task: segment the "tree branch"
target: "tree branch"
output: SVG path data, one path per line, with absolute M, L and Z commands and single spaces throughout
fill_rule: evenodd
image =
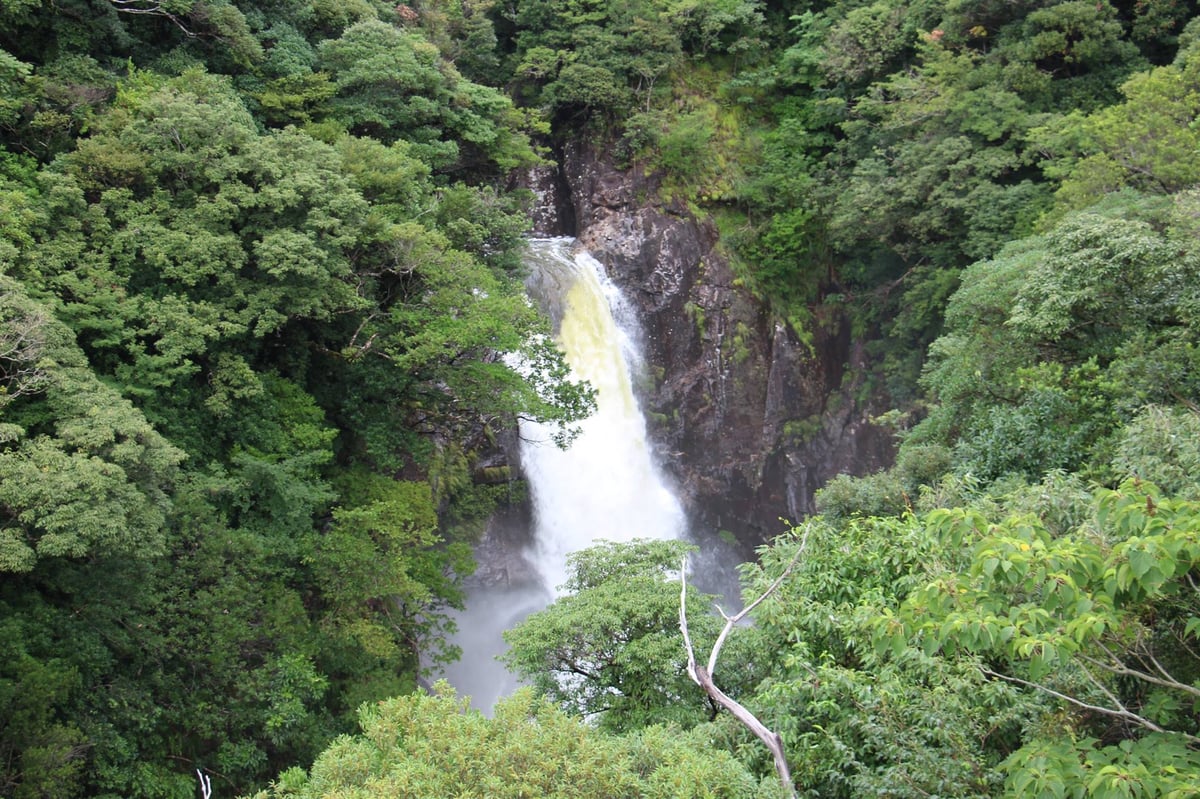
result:
M 119 13 L 159 16 L 166 18 L 182 31 L 188 38 L 196 38 L 197 34 L 188 28 L 182 21 L 179 16 L 168 11 L 164 8 L 162 3 L 151 0 L 109 0 L 110 5 Z
M 1166 730 L 1148 719 L 1123 708 L 1115 709 L 1088 703 L 1050 688 L 1044 685 L 994 671 L 985 667 L 980 667 L 981 672 L 988 676 L 1032 688 L 1074 705 L 1083 709 L 1114 717 L 1123 719 L 1155 732 L 1179 734 L 1192 743 L 1200 743 L 1200 739 L 1187 733 Z
M 1146 655 L 1164 677 L 1160 678 L 1143 671 L 1131 668 L 1122 661 L 1107 647 L 1102 643 L 1098 644 L 1112 661 L 1108 663 L 1080 654 L 1082 659 L 1115 675 L 1133 677 L 1155 685 L 1185 692 L 1200 697 L 1200 689 L 1180 681 L 1171 676 L 1147 651 Z
M 726 622 L 713 646 L 708 662 L 707 668 L 710 675 L 715 673 L 716 662 L 721 648 L 728 634 L 733 628 L 737 624 L 767 598 L 776 591 L 783 582 L 790 574 L 798 562 L 806 547 L 809 531 L 806 527 L 797 551 L 779 576 L 760 596 L 734 616 L 730 618 L 718 605 L 717 608 Z
M 1097 678 L 1092 673 L 1085 665 L 1080 664 L 1080 668 L 1089 681 L 1100 691 L 1104 694 L 1113 705 L 1119 710 L 1123 712 L 1128 712 L 1127 709 L 1117 696 L 1110 690 Z
M 680 626 L 687 655 L 687 672 L 693 681 L 704 690 L 711 702 L 727 710 L 759 739 L 771 752 L 778 776 L 787 796 L 795 798 L 795 792 L 781 736 L 768 728 L 751 712 L 716 686 L 712 675 L 714 671 L 721 647 L 732 628 L 768 597 L 775 592 L 797 564 L 807 544 L 809 529 L 806 528 L 798 549 L 779 577 L 756 599 L 732 617 L 718 607 L 725 623 L 710 653 L 707 668 L 698 665 L 688 628 L 686 610 L 687 588 L 686 580 L 687 558 L 681 563 Z
M 0 408 L 17 396 L 36 393 L 42 390 L 49 381 L 47 374 L 38 364 L 45 351 L 47 314 L 40 309 L 32 310 L 8 301 L 0 298 Z

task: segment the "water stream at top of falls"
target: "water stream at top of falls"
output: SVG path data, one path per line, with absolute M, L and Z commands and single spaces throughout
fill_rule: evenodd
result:
M 515 687 L 515 680 L 495 658 L 503 649 L 502 632 L 556 598 L 567 575 L 567 555 L 601 540 L 628 541 L 638 538 L 682 538 L 686 532 L 685 514 L 655 463 L 643 414 L 633 392 L 634 376 L 640 365 L 635 318 L 619 291 L 604 275 L 602 266 L 572 239 L 558 238 L 530 241 L 528 292 L 556 321 L 556 338 L 576 378 L 587 380 L 597 391 L 597 411 L 581 423 L 579 436 L 564 450 L 553 444 L 553 430 L 534 423 L 521 424 L 521 461 L 532 499 L 534 530 L 526 556 L 542 585 L 481 589 L 468 596 L 466 612 L 457 616 L 459 631 L 453 642 L 462 648 L 462 660 L 445 668 L 444 674 L 461 694 L 472 696 L 474 706 L 486 710 Z

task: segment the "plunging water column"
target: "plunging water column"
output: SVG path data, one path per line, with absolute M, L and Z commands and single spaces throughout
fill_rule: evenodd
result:
M 495 659 L 503 645 L 499 634 L 529 613 L 551 602 L 565 579 L 567 555 L 599 540 L 628 541 L 637 538 L 679 538 L 685 535 L 685 515 L 656 466 L 646 434 L 645 421 L 633 391 L 633 375 L 640 369 L 635 317 L 617 289 L 604 275 L 602 266 L 570 238 L 532 240 L 529 257 L 531 298 L 542 304 L 556 324 L 556 337 L 576 377 L 587 380 L 597 391 L 597 411 L 582 423 L 580 434 L 565 451 L 553 444 L 552 431 L 532 422 L 521 426 L 521 458 L 533 505 L 534 530 L 528 558 L 540 577 L 541 586 L 477 593 L 468 597 L 468 611 L 460 617 L 456 643 L 464 649 L 461 662 L 446 669 L 446 676 L 462 694 L 472 695 L 476 707 L 486 709 L 514 686 L 514 680 Z
M 535 509 L 535 563 L 551 591 L 564 582 L 566 555 L 599 540 L 628 541 L 637 538 L 680 538 L 684 533 L 684 514 L 655 464 L 647 437 L 644 417 L 633 392 L 633 374 L 640 366 L 635 318 L 620 292 L 604 275 L 601 265 L 570 239 L 548 239 L 532 243 L 530 292 L 549 307 L 552 318 L 561 309 L 557 338 L 576 377 L 587 380 L 597 391 L 597 411 L 583 423 L 580 435 L 566 451 L 553 445 L 548 431 L 533 423 L 522 427 L 522 459 Z

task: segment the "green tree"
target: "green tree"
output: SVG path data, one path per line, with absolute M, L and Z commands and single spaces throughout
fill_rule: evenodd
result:
M 680 541 L 644 541 L 627 544 L 606 543 L 568 556 L 567 594 L 504 634 L 510 650 L 502 656 L 511 669 L 562 708 L 595 720 L 605 730 L 624 731 L 670 721 L 689 727 L 707 719 L 705 697 L 686 675 L 686 656 L 679 627 L 679 589 L 671 579 L 689 547 Z M 705 605 L 705 597 L 691 589 L 693 636 L 715 638 L 716 621 Z
M 443 60 L 436 46 L 417 33 L 404 31 L 379 21 L 363 21 L 347 29 L 340 38 L 328 40 L 320 46 L 318 66 L 330 75 L 336 91 L 330 102 L 333 118 L 354 134 L 371 136 L 387 144 L 402 139 L 414 143 L 413 151 L 437 169 L 487 168 L 491 165 L 503 171 L 537 162 L 526 135 L 519 131 L 523 121 L 508 98 L 496 90 L 465 80 L 451 64 Z
M 410 695 L 363 707 L 359 712 L 363 734 L 339 738 L 317 759 L 308 775 L 298 769 L 282 773 L 272 790 L 256 795 L 262 799 L 273 796 L 324 797 L 377 794 L 419 798 L 460 795 L 578 799 L 589 797 L 731 797 L 776 796 L 769 786 L 761 786 L 730 754 L 713 749 L 701 736 L 665 727 L 651 727 L 623 737 L 606 733 L 565 714 L 527 689 L 499 703 L 491 720 L 470 709 L 442 683 L 436 696 Z
M 90 371 L 69 330 L 9 278 L 0 276 L 4 294 L 0 304 L 0 368 L 4 383 L 0 388 L 0 518 L 4 519 L 0 541 L 0 572 L 29 572 L 41 559 L 103 557 L 117 554 L 143 558 L 164 552 L 163 524 L 170 507 L 169 493 L 184 454 L 161 437 L 132 405 Z
M 1121 14 L 1113 5 L 1069 2 L 1040 5 L 978 3 L 903 5 L 881 1 L 875 4 L 835 3 L 798 14 L 772 63 L 732 80 L 730 88 L 761 124 L 763 147 L 748 151 L 748 179 L 738 186 L 738 198 L 747 216 L 732 237 L 749 285 L 783 316 L 806 326 L 848 309 L 857 328 L 882 337 L 874 346 L 890 391 L 899 403 L 910 402 L 925 350 L 940 331 L 943 312 L 963 266 L 994 255 L 1010 240 L 1033 232 L 1040 216 L 1051 206 L 1062 171 L 1046 161 L 1046 131 L 1074 108 L 1087 115 L 1115 99 L 1118 84 L 1147 63 L 1122 26 Z
M 1120 479 L 1124 474 L 1109 475 L 1110 438 L 1148 402 L 1159 404 L 1185 403 L 1195 387 L 1193 292 L 1195 261 L 1186 228 L 1178 226 L 1192 200 L 1184 193 L 1168 203 L 1127 193 L 1065 218 L 1043 235 L 1008 245 L 997 258 L 969 267 L 946 312 L 946 333 L 932 345 L 924 382 L 939 403 L 905 446 L 931 441 L 956 446 L 956 468 L 988 480 L 1012 472 L 1036 477 L 1054 468 L 1085 469 L 1099 477 Z
M 0 599 L 0 718 L 0 790 L 13 797 L 76 796 L 88 778 L 89 751 L 96 741 L 87 718 L 75 711 L 86 681 L 92 676 L 87 666 L 96 653 L 94 631 L 40 599 L 40 589 L 51 588 L 86 603 L 70 576 L 80 563 L 145 562 L 166 552 L 165 521 L 173 509 L 172 496 L 184 454 L 158 434 L 140 412 L 90 371 L 69 330 L 12 279 L 0 274 L 0 572 L 5 573 Z
M 1002 780 L 998 765 L 1018 746 L 1023 726 L 1037 716 L 1040 704 L 1023 699 L 1013 687 L 988 682 L 974 668 L 903 646 L 887 650 L 875 648 L 877 629 L 932 576 L 957 568 L 963 557 L 952 547 L 929 534 L 920 520 L 910 515 L 896 519 L 867 518 L 834 525 L 817 518 L 759 551 L 760 564 L 745 570 L 745 595 L 754 596 L 777 578 L 806 538 L 804 554 L 789 575 L 754 612 L 754 627 L 759 637 L 754 650 L 763 660 L 764 679 L 744 701 L 767 725 L 781 734 L 799 794 L 842 797 L 882 794 L 898 796 L 993 796 Z
M 462 607 L 463 595 L 455 577 L 467 574 L 473 565 L 469 548 L 461 542 L 447 544 L 438 533 L 438 518 L 429 484 L 401 481 L 356 470 L 342 478 L 349 484 L 346 505 L 333 511 L 331 528 L 319 536 L 309 560 L 329 609 L 324 622 L 354 640 L 366 652 L 415 673 L 423 655 L 430 663 L 457 657 L 457 651 L 445 652 L 448 624 L 443 612 L 446 607 Z
M 1131 480 L 1118 489 L 1098 491 L 1085 524 L 1054 534 L 1034 516 L 1014 515 L 993 524 L 984 514 L 970 510 L 936 511 L 927 518 L 930 531 L 950 545 L 970 551 L 970 564 L 961 571 L 949 571 L 908 596 L 898 613 L 875 622 L 879 645 L 902 647 L 907 637 L 926 652 L 971 653 L 985 658 L 977 666 L 986 676 L 1037 691 L 1075 711 L 1069 735 L 1034 736 L 1005 763 L 1009 791 L 1056 791 L 1075 796 L 1184 796 L 1194 791 L 1200 760 L 1194 708 L 1200 664 L 1190 643 L 1200 628 L 1193 574 L 1200 561 L 1196 503 L 1167 499 L 1149 484 Z
M 695 22 L 699 22 L 702 30 L 697 45 L 712 44 L 725 28 L 732 30 L 745 15 L 723 15 L 714 5 L 711 16 L 696 14 L 687 6 L 652 1 L 587 3 L 576 0 L 535 0 L 518 4 L 514 18 L 518 90 L 563 118 L 592 114 L 599 120 L 623 121 L 637 105 L 649 109 L 656 88 L 684 58 L 682 37 L 686 28 L 690 39 L 696 34 Z
M 491 190 L 437 186 L 410 144 L 343 138 L 329 145 L 293 128 L 263 132 L 231 81 L 193 68 L 173 78 L 134 68 L 87 139 L 35 176 L 28 158 L 3 159 L 4 269 L 0 306 L 0 554 L 3 651 L 13 656 L 0 669 L 0 699 L 14 720 L 3 731 L 5 794 L 187 796 L 193 792 L 195 767 L 222 777 L 228 790 L 250 790 L 289 764 L 310 761 L 362 703 L 414 689 L 419 655 L 438 652 L 446 606 L 460 601 L 458 581 L 470 568 L 468 549 L 436 517 L 465 519 L 459 496 L 481 509 L 469 477 L 472 452 L 520 414 L 568 423 L 589 411 L 591 394 L 572 381 L 539 316 L 522 298 L 515 266 L 520 204 Z M 505 364 L 505 352 L 526 354 L 521 372 Z M 430 481 L 395 482 L 399 470 Z
M 1120 87 L 1125 101 L 1099 109 L 1089 115 L 1074 114 L 1036 133 L 1045 143 L 1046 150 L 1052 157 L 1046 171 L 1064 179 L 1057 196 L 1064 207 L 1076 209 L 1093 203 L 1106 193 L 1130 186 L 1144 193 L 1169 194 L 1192 186 L 1200 178 L 1194 156 L 1198 143 L 1190 122 L 1200 104 L 1200 94 L 1195 89 L 1195 77 L 1200 69 L 1200 56 L 1192 51 L 1182 54 L 1179 63 L 1136 74 Z

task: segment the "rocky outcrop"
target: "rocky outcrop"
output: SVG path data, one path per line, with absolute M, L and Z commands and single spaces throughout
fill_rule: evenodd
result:
M 521 457 L 519 441 L 516 431 L 512 429 L 497 436 L 492 449 L 484 451 L 473 465 L 472 478 L 476 485 L 508 485 L 509 497 L 494 510 L 474 547 L 475 571 L 465 581 L 472 590 L 503 590 L 541 587 L 541 578 L 537 568 L 529 559 L 529 549 L 533 542 L 533 523 L 532 509 L 527 492 L 511 479 L 521 471 Z
M 719 253 L 716 228 L 695 218 L 685 208 L 658 201 L 658 186 L 638 173 L 615 169 L 610 161 L 584 144 L 571 144 L 562 155 L 562 176 L 569 188 L 575 226 L 574 232 L 639 308 L 650 370 L 642 398 L 665 465 L 694 521 L 710 531 L 728 531 L 747 547 L 769 539 L 785 529 L 781 518 L 796 520 L 813 511 L 813 494 L 824 482 L 840 473 L 863 474 L 889 464 L 893 453 L 890 433 L 868 422 L 881 409 L 861 400 L 869 364 L 863 344 L 852 339 L 846 320 L 833 319 L 818 328 L 809 347 L 760 303 L 736 285 L 727 260 Z
M 530 190 L 535 197 L 530 212 L 533 236 L 545 236 L 574 235 L 576 225 L 570 189 L 567 185 L 564 172 L 559 163 L 548 163 L 529 168 L 513 176 L 512 186 Z

